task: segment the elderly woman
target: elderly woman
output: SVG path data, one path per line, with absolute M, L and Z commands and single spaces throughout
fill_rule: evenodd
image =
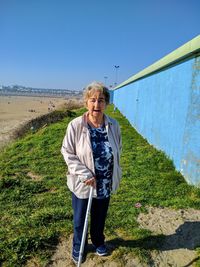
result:
M 111 192 L 114 192 L 118 188 L 121 177 L 121 170 L 119 165 L 121 146 L 121 138 L 120 129 L 117 121 L 104 114 L 106 107 L 109 103 L 109 90 L 102 84 L 98 82 L 93 82 L 86 87 L 84 94 L 84 99 L 86 107 L 88 111 L 83 115 L 72 120 L 68 125 L 62 146 L 61 151 L 68 166 L 67 184 L 72 194 L 72 204 L 74 215 L 73 219 L 74 225 L 74 231 L 72 255 L 72 259 L 76 262 L 78 261 L 81 242 L 87 206 L 90 188 L 90 186 L 94 186 L 91 211 L 90 232 L 91 241 L 98 255 L 102 256 L 107 254 L 107 250 L 105 244 L 104 228 Z

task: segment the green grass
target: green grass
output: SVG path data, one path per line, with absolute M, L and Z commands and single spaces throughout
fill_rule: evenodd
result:
M 23 138 L 15 142 L 2 151 L 0 157 L 0 215 L 1 219 L 0 234 L 0 265 L 7 266 L 23 266 L 29 258 L 36 257 L 39 261 L 41 266 L 45 265 L 52 254 L 60 236 L 68 237 L 72 230 L 72 220 L 71 195 L 66 185 L 66 166 L 60 152 L 61 145 L 68 122 L 75 117 L 83 113 L 84 108 L 76 111 L 72 117 L 67 117 L 63 121 L 52 124 L 33 133 L 29 133 Z M 107 238 L 116 248 L 113 257 L 119 257 L 125 253 L 132 253 L 146 261 L 150 259 L 149 250 L 158 248 L 158 244 L 162 241 L 162 236 L 152 236 L 151 232 L 138 227 L 136 219 L 140 212 L 145 212 L 147 206 L 182 208 L 200 208 L 200 189 L 188 185 L 180 173 L 176 171 L 171 160 L 162 152 L 158 151 L 145 140 L 132 128 L 128 122 L 118 111 L 114 112 L 111 105 L 106 112 L 118 120 L 121 126 L 123 145 L 123 151 L 121 159 L 121 164 L 123 171 L 123 178 L 118 192 L 112 196 L 105 230 Z M 143 206 L 139 209 L 135 208 L 135 202 L 140 202 Z

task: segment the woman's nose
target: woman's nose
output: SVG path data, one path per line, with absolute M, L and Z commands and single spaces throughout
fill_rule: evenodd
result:
M 95 107 L 99 107 L 100 104 L 98 100 L 96 100 L 95 103 Z

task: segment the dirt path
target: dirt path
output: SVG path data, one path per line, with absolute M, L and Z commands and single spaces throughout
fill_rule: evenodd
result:
M 176 267 L 193 267 L 198 258 L 195 251 L 195 247 L 200 246 L 200 210 L 189 209 L 187 210 L 180 210 L 176 211 L 168 208 L 149 208 L 147 214 L 139 214 L 138 221 L 141 227 L 152 231 L 156 238 L 157 235 L 163 234 L 165 238 L 159 250 L 154 249 L 151 253 L 152 261 L 151 263 L 147 264 L 139 262 L 140 260 L 129 255 L 125 255 L 123 259 L 120 258 L 113 260 L 112 253 L 114 249 L 109 241 L 108 249 L 111 253 L 111 255 L 106 257 L 100 257 L 96 256 L 90 244 L 86 261 L 80 266 L 87 267 L 146 267 L 150 266 L 161 267 L 165 267 L 169 266 Z M 75 266 L 71 259 L 71 250 L 72 236 L 67 240 L 61 240 L 56 251 L 47 267 L 71 267 Z
M 138 259 L 129 258 L 126 256 L 122 259 L 118 259 L 114 260 L 112 259 L 112 255 L 101 257 L 97 256 L 91 244 L 89 242 L 88 248 L 88 252 L 87 257 L 85 262 L 81 264 L 81 267 L 121 267 L 125 266 L 124 263 L 124 259 L 126 262 L 126 266 L 129 267 L 145 267 L 145 266 L 139 263 Z M 61 240 L 61 241 L 58 245 L 57 249 L 50 262 L 46 267 L 72 267 L 76 266 L 72 260 L 71 259 L 71 252 L 72 236 L 70 236 L 69 240 Z M 109 244 L 108 247 L 108 251 L 112 252 L 111 251 L 115 248 L 113 246 Z

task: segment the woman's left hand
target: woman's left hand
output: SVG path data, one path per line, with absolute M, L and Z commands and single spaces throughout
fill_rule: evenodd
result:
M 91 178 L 86 180 L 84 183 L 89 186 L 94 186 L 92 187 L 96 188 L 96 181 L 95 177 L 93 177 Z

